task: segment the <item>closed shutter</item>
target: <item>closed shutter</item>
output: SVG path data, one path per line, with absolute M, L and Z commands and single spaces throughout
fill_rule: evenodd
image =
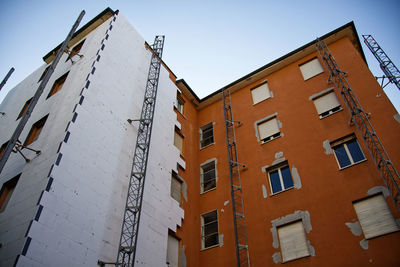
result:
M 331 92 L 322 96 L 318 98 L 314 99 L 314 103 L 317 110 L 318 114 L 321 114 L 325 112 L 333 109 L 336 107 L 340 106 L 340 104 L 338 100 L 334 91 Z
M 181 198 L 181 183 L 176 177 L 172 176 L 171 181 L 171 196 L 176 200 L 179 202 L 180 202 Z
M 276 117 L 272 119 L 258 124 L 258 128 L 260 139 L 261 140 L 263 140 L 275 134 L 280 132 L 279 129 Z
M 323 69 L 317 58 L 314 59 L 304 64 L 300 65 L 300 69 L 303 76 L 304 80 L 306 80 L 319 74 L 323 72 Z
M 264 84 L 251 90 L 252 97 L 253 101 L 253 104 L 256 104 L 270 97 L 270 93 L 269 88 L 267 83 Z
M 183 140 L 182 136 L 181 136 L 176 132 L 175 131 L 174 140 L 174 144 L 180 151 L 182 154 L 183 144 Z
M 166 262 L 167 260 L 167 266 L 172 267 L 178 267 L 179 249 L 179 240 L 174 237 L 170 235 L 168 235 L 167 253 L 167 257 Z
M 306 237 L 303 226 L 302 221 L 299 221 L 292 223 L 277 228 L 278 232 L 279 238 L 281 248 L 282 256 L 284 262 L 303 257 L 311 255 L 308 249 Z
M 356 212 L 361 226 L 365 237 L 367 239 L 382 235 L 396 231 L 400 230 L 396 223 L 382 194 L 380 194 L 357 202 L 353 204 L 354 208 Z

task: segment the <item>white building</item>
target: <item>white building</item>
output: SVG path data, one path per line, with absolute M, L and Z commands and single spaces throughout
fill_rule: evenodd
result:
M 75 33 L 69 44 L 74 55 L 71 60 L 65 52 L 49 81 L 20 137 L 31 149 L 40 150 L 40 154 L 24 149 L 23 154 L 31 160 L 27 163 L 19 153 L 12 153 L 0 176 L 0 182 L 3 186 L 2 209 L 0 213 L 0 266 L 96 266 L 98 261 L 115 262 L 118 251 L 120 234 L 138 127 L 135 123 L 128 123 L 127 119 L 140 118 L 140 115 L 152 52 L 145 41 L 118 11 L 107 9 Z M 174 128 L 179 127 L 173 107 L 176 97 L 177 88 L 171 80 L 169 70 L 162 65 L 160 75 L 149 156 L 138 242 L 136 253 L 136 266 L 166 266 L 167 243 L 169 229 L 173 231 L 181 224 L 184 213 L 178 202 L 170 196 L 171 174 L 179 166 L 185 167 L 178 150 L 174 145 Z M 44 57 L 46 63 L 11 90 L 0 106 L 5 115 L 0 117 L 0 145 L 5 144 L 10 138 L 19 121 L 19 116 L 25 105 L 37 90 L 41 76 L 54 57 L 54 50 Z

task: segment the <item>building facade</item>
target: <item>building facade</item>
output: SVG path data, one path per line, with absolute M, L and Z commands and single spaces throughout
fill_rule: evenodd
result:
M 329 78 L 329 73 L 315 47 L 315 42 L 310 42 L 200 100 L 186 82 L 177 78 L 163 61 L 160 74 L 136 252 L 135 266 L 236 266 L 234 224 L 224 115 L 221 92 L 229 89 L 232 112 L 235 120 L 236 145 L 239 160 L 250 265 L 255 266 L 272 266 L 284 263 L 293 266 L 398 266 L 400 262 L 399 212 L 368 151 L 367 145 L 354 124 L 341 95 Z M 0 266 L 96 266 L 97 262 L 116 263 L 122 222 L 138 127 L 132 120 L 139 118 L 141 110 L 152 50 L 120 13 L 107 9 L 79 30 L 70 42 L 71 53 L 63 55 L 21 136 L 25 145 L 41 153 L 22 149 L 29 162 L 17 153 L 12 153 L 1 175 Z M 400 166 L 400 125 L 396 111 L 369 70 L 353 23 L 349 23 L 321 37 L 328 46 L 365 111 L 395 166 Z M 44 57 L 46 64 L 34 72 L 12 90 L 0 106 L 5 115 L 0 118 L 0 144 L 6 144 L 36 89 L 43 73 L 52 60 L 53 51 Z

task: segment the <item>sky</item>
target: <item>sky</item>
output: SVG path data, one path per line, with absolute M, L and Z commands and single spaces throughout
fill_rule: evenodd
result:
M 145 1 L 133 0 L 71 0 L 67 1 L 53 0 L 0 0 L 0 9 L 3 13 L 0 17 L 0 81 L 4 78 L 12 66 L 16 69 L 0 92 L 0 103 L 4 98 L 7 92 L 44 63 L 42 57 L 64 40 L 82 9 L 87 12 L 79 26 L 82 26 L 106 8 L 120 11 L 149 44 L 153 43 L 155 35 L 166 35 L 163 56 L 163 60 L 179 79 L 183 78 L 200 98 L 204 97 L 260 67 L 349 22 L 354 21 L 369 66 L 375 77 L 383 75 L 375 58 L 363 42 L 362 34 L 371 34 L 377 41 L 396 66 L 400 67 L 400 15 L 400 1 L 392 0 L 338 0 L 334 1 L 294 0 L 200 0 L 149 0 Z M 400 90 L 391 84 L 384 89 L 399 112 L 400 110 Z

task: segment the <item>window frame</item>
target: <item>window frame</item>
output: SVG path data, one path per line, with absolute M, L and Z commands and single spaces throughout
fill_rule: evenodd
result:
M 367 159 L 359 143 L 355 134 L 351 134 L 349 135 L 344 137 L 330 143 L 332 149 L 337 163 L 339 167 L 339 171 L 353 166 L 363 162 L 367 160 Z M 347 143 L 349 143 L 354 140 L 355 140 L 359 149 L 360 150 L 363 157 L 364 158 L 360 160 L 356 162 L 355 162 L 348 147 Z M 338 158 L 337 153 L 335 149 L 343 145 L 347 157 L 350 162 L 350 164 L 342 167 Z
M 288 161 L 284 161 L 284 162 L 278 164 L 265 169 L 265 170 L 267 173 L 270 189 L 271 194 L 269 195 L 271 196 L 276 195 L 278 194 L 289 190 L 295 188 L 295 186 L 293 178 Z M 273 190 L 270 173 L 277 171 L 278 171 L 279 179 L 282 190 L 280 191 L 274 192 Z M 289 169 L 290 177 L 292 184 L 292 186 L 287 188 L 286 189 L 285 184 L 283 180 L 283 177 L 281 169 L 286 168 L 286 167 Z
M 298 219 L 278 226 L 276 226 L 276 229 L 278 237 L 279 244 L 282 257 L 282 263 L 284 263 L 300 259 L 311 256 L 311 254 L 309 246 L 307 243 L 308 241 L 306 232 L 303 221 L 302 219 Z M 283 248 L 282 243 L 284 243 L 282 239 L 283 239 L 279 233 L 279 228 L 284 229 L 282 228 L 287 227 L 291 225 L 299 224 L 300 223 L 301 224 L 302 232 L 304 235 L 304 241 L 306 248 L 305 246 L 306 251 L 306 255 L 296 256 L 298 257 L 287 259 L 286 261 L 284 258 Z
M 51 65 L 51 64 L 47 66 L 40 77 L 38 81 L 39 82 L 43 80 L 49 69 Z
M 39 139 L 41 133 L 45 125 L 48 118 L 49 114 L 47 114 L 39 120 L 34 123 L 31 128 L 25 140 L 24 145 L 26 147 L 33 143 L 38 139 Z
M 251 96 L 252 98 L 253 106 L 259 103 L 263 102 L 268 99 L 272 97 L 271 95 L 271 91 L 270 89 L 267 81 L 265 81 L 260 84 L 250 89 Z M 265 98 L 261 100 L 257 101 L 255 101 L 253 91 L 259 89 L 262 87 L 264 87 L 264 85 L 267 91 L 268 96 Z
M 366 240 L 374 239 L 375 238 L 389 234 L 399 232 L 400 228 L 396 221 L 390 208 L 382 191 L 378 193 L 374 194 L 364 198 L 356 200 L 352 202 L 354 210 L 356 214 L 364 236 Z M 355 207 L 358 203 L 372 199 L 377 197 L 381 197 L 384 203 L 385 207 L 391 216 L 392 222 L 397 228 L 396 230 L 392 230 L 384 232 L 377 233 L 369 235 L 367 235 L 371 228 L 366 229 L 365 220 L 363 223 L 362 221 L 358 212 L 357 213 L 357 208 Z M 381 220 L 383 218 L 382 214 L 378 216 Z M 380 213 L 381 212 L 385 211 L 383 209 L 379 209 Z M 376 216 L 372 210 L 373 215 L 374 214 L 376 218 Z
M 203 149 L 214 144 L 215 144 L 214 131 L 214 123 L 212 122 L 210 122 L 200 127 L 200 149 Z M 212 135 L 206 139 L 203 139 L 204 135 L 204 132 L 208 132 L 206 131 L 211 131 Z M 204 140 L 208 140 L 209 139 L 211 140 L 210 143 L 208 143 L 204 145 Z
M 182 179 L 179 178 L 178 174 L 177 174 L 173 171 L 172 170 L 171 181 L 170 196 L 180 204 L 181 204 L 182 200 L 182 189 L 183 183 Z M 177 199 L 174 197 L 173 190 L 173 184 L 174 186 L 173 180 L 177 180 L 176 181 L 179 185 L 179 199 Z
M 261 143 L 262 144 L 264 144 L 274 140 L 280 137 L 282 137 L 282 134 L 278 119 L 277 118 L 277 113 L 275 113 L 255 122 L 254 124 L 256 133 L 257 141 Z M 278 131 L 278 132 L 275 133 L 266 137 L 266 138 L 261 139 L 260 129 L 259 126 L 270 121 L 273 121 L 271 120 L 275 120 Z
M 65 83 L 69 74 L 69 71 L 67 72 L 58 78 L 57 79 L 53 84 L 53 85 L 46 98 L 47 99 L 54 95 L 61 90 Z
M 65 62 L 69 61 L 67 60 L 72 60 L 72 58 L 76 55 L 82 56 L 79 53 L 81 50 L 86 39 L 85 39 L 81 41 L 74 46 L 73 47 L 70 51 L 67 58 Z
M 10 179 L 4 183 L 3 184 L 0 190 L 0 213 L 4 212 L 5 211 L 19 181 L 20 177 L 22 173 L 19 173 L 19 174 Z
M 200 194 L 203 194 L 216 189 L 217 187 L 217 161 L 214 157 L 214 159 L 211 159 L 205 162 L 200 165 Z M 208 172 L 214 171 L 214 176 L 213 178 L 208 180 L 207 182 L 211 183 L 209 184 L 214 184 L 213 187 L 206 190 L 205 191 L 204 183 L 205 185 L 204 178 L 205 175 L 204 170 L 204 166 L 211 165 L 212 163 L 214 167 L 215 168 L 207 171 Z
M 180 155 L 183 155 L 184 144 L 184 140 L 185 138 L 183 134 L 181 132 L 179 128 L 175 126 L 174 135 L 174 143 L 173 143 L 176 148 L 180 151 Z M 177 143 L 176 144 L 177 138 L 180 138 L 181 142 L 181 147 L 179 147 Z
M 185 102 L 178 94 L 176 100 L 176 104 L 175 106 L 179 113 L 182 113 L 180 114 L 184 115 L 184 106 Z
M 5 144 L 4 142 L 0 148 L 0 160 L 2 156 L 5 151 L 6 148 L 9 142 L 9 140 L 5 142 Z
M 343 110 L 342 105 L 341 105 L 339 100 L 333 87 L 331 87 L 310 97 L 310 100 L 312 100 L 316 110 L 319 116 L 319 119 L 323 119 L 332 115 L 338 112 Z M 320 113 L 319 112 L 316 105 L 315 101 L 328 95 L 331 95 L 329 94 L 333 94 L 335 97 L 339 105 L 332 108 L 324 112 Z
M 212 248 L 219 246 L 220 242 L 219 237 L 219 233 L 218 210 L 216 209 L 209 212 L 204 213 L 200 215 L 201 221 L 201 250 L 204 250 Z M 217 232 L 212 232 L 214 233 L 207 235 L 209 236 L 205 236 L 205 228 L 206 226 L 204 222 L 204 217 L 207 215 L 214 216 L 209 214 L 215 213 L 216 219 L 213 221 L 207 223 L 207 225 L 211 225 L 212 223 L 216 223 L 217 225 Z M 216 235 L 217 239 L 217 243 L 206 247 L 206 240 L 205 242 L 206 237 L 212 236 L 215 235 Z
M 31 98 L 26 101 L 19 114 L 17 118 L 15 119 L 17 120 L 21 118 L 26 112 L 33 98 L 32 96 Z
M 300 71 L 302 75 L 304 81 L 307 81 L 325 72 L 325 71 L 318 57 L 316 56 L 298 65 Z M 304 66 L 311 63 L 312 62 L 316 60 L 318 62 L 320 67 L 321 67 L 321 71 L 310 76 L 306 78 L 302 69 L 302 66 Z

